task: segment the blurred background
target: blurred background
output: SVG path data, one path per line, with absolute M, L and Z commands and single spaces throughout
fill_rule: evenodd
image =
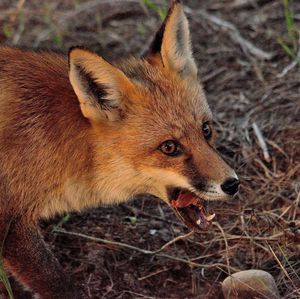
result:
M 74 278 L 84 282 L 92 298 L 222 298 L 220 283 L 228 275 L 244 269 L 264 269 L 274 276 L 282 298 L 300 298 L 300 111 L 300 0 L 182 0 L 190 23 L 194 51 L 201 79 L 215 117 L 215 122 L 219 135 L 218 148 L 230 165 L 235 168 L 241 179 L 242 184 L 239 196 L 230 202 L 215 204 L 213 208 L 217 215 L 210 229 L 200 234 L 188 234 L 188 230 L 177 220 L 170 209 L 153 198 L 142 198 L 117 207 L 104 207 L 78 215 L 70 214 L 42 224 L 44 234 L 49 245 L 65 268 Z M 168 1 L 158 0 L 52 0 L 46 1 L 24 0 L 0 0 L 0 44 L 37 49 L 50 49 L 66 53 L 70 46 L 83 45 L 111 60 L 133 55 L 141 55 L 146 49 L 167 12 Z M 88 237 L 100 238 L 107 241 L 93 240 Z

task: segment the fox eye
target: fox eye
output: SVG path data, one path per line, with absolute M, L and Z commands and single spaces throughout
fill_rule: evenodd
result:
M 161 144 L 159 148 L 163 154 L 170 156 L 177 156 L 181 154 L 182 152 L 179 145 L 176 141 L 171 140 L 167 140 Z
M 204 122 L 202 126 L 202 131 L 205 138 L 205 139 L 209 139 L 212 135 L 212 131 L 210 126 L 208 122 Z

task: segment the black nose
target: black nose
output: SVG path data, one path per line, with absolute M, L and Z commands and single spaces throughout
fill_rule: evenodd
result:
M 232 195 L 236 194 L 239 188 L 240 182 L 238 179 L 234 178 L 229 178 L 221 185 L 221 189 L 227 194 Z

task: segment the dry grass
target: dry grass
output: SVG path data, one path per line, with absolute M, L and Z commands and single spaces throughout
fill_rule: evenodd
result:
M 282 76 L 278 76 L 291 61 L 276 40 L 286 34 L 282 4 L 281 0 L 265 1 L 200 1 L 186 0 L 186 4 L 191 23 L 195 53 L 208 98 L 215 115 L 219 138 L 219 149 L 231 165 L 235 167 L 242 181 L 240 196 L 234 202 L 215 205 L 217 221 L 207 232 L 175 240 L 159 251 L 167 242 L 187 233 L 186 229 L 178 223 L 169 209 L 150 199 L 138 199 L 131 205 L 124 205 L 114 208 L 103 208 L 81 215 L 72 215 L 68 221 L 60 224 L 69 234 L 57 233 L 52 231 L 58 221 L 45 225 L 45 236 L 66 269 L 72 272 L 75 278 L 84 279 L 92 298 L 216 298 L 221 297 L 219 283 L 225 276 L 238 270 L 254 268 L 268 270 L 275 278 L 283 299 L 300 298 L 300 145 L 300 91 L 299 68 L 295 67 Z M 111 59 L 131 53 L 138 54 L 143 51 L 160 18 L 156 12 L 150 10 L 140 1 L 112 1 L 96 0 L 84 1 L 66 0 L 40 1 L 26 0 L 14 1 L 2 0 L 0 4 L 0 41 L 12 45 L 32 47 L 46 47 L 65 50 L 71 45 L 84 44 Z M 236 40 L 231 31 L 203 17 L 203 11 L 231 23 L 243 39 Z M 243 46 L 244 39 L 264 51 L 273 55 L 268 59 L 262 59 Z M 294 2 L 295 26 L 299 26 L 300 3 Z M 262 147 L 258 139 L 257 128 L 266 147 Z M 100 242 L 99 238 L 120 243 Z M 165 5 L 165 1 L 154 1 L 159 5 Z

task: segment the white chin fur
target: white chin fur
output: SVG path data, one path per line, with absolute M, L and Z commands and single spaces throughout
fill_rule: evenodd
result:
M 239 179 L 236 173 L 234 172 L 232 176 L 233 177 L 236 179 Z

